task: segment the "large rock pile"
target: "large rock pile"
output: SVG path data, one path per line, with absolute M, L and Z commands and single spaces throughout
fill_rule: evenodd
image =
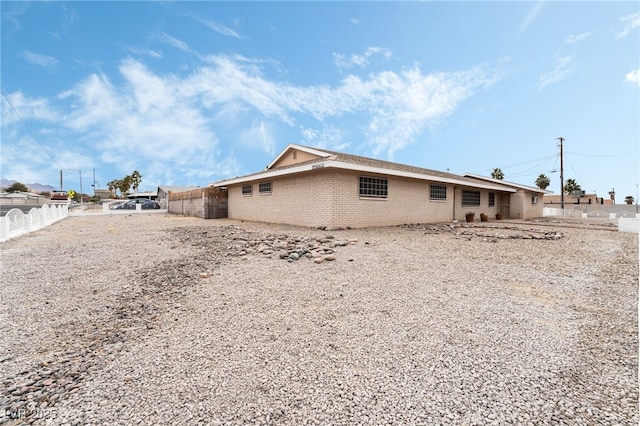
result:
M 401 226 L 412 231 L 424 231 L 425 234 L 435 234 L 448 233 L 453 234 L 457 237 L 464 237 L 469 239 L 473 237 L 477 237 L 492 242 L 498 242 L 498 240 L 511 239 L 540 240 L 555 240 L 565 237 L 562 232 L 537 229 L 522 225 L 487 225 L 463 223 L 440 223 L 438 224 L 406 224 Z
M 251 254 L 260 254 L 270 257 L 276 256 L 281 259 L 293 262 L 303 258 L 313 259 L 314 263 L 321 263 L 325 261 L 332 261 L 336 259 L 336 248 L 358 243 L 356 239 L 337 239 L 332 235 L 328 235 L 317 237 L 290 236 L 286 235 L 272 236 L 274 235 L 262 236 L 243 235 L 234 237 L 231 245 L 228 247 L 227 256 L 245 256 Z

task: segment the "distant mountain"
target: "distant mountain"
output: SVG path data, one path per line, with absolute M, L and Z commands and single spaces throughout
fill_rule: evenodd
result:
M 50 192 L 56 190 L 57 188 L 53 186 L 49 185 L 45 185 L 38 183 L 23 183 L 28 187 L 31 192 L 39 193 L 40 192 Z M 15 180 L 0 179 L 0 188 L 8 188 L 18 181 Z

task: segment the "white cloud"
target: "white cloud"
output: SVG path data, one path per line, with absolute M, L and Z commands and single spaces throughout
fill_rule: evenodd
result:
M 183 51 L 188 52 L 192 52 L 187 43 L 173 37 L 161 31 L 157 38 L 162 42 Z
M 534 4 L 527 15 L 521 23 L 516 33 L 519 34 L 526 30 L 528 27 L 535 19 L 539 13 L 543 5 L 544 1 L 540 0 Z
M 162 77 L 151 72 L 139 62 L 127 58 L 121 65 L 120 71 L 126 82 L 122 87 L 116 87 L 104 76 L 92 75 L 69 92 L 64 94 L 64 98 L 73 100 L 72 111 L 64 124 L 74 131 L 83 134 L 85 143 L 101 150 L 101 161 L 117 164 L 125 171 L 142 162 L 148 162 L 148 166 L 171 163 L 175 170 L 187 175 L 193 175 L 193 168 L 214 174 L 214 154 L 218 139 L 210 128 L 210 124 L 199 109 L 193 106 L 189 96 L 180 92 L 181 81 L 171 76 Z
M 369 65 L 371 56 L 380 55 L 386 60 L 391 59 L 392 53 L 389 49 L 377 47 L 368 47 L 363 54 L 353 54 L 349 57 L 342 54 L 334 53 L 334 61 L 339 68 L 349 68 L 358 67 L 363 68 Z
M 249 128 L 241 132 L 239 139 L 242 144 L 246 146 L 256 148 L 272 156 L 276 155 L 275 154 L 276 141 L 271 130 L 264 120 L 260 120 L 251 124 Z
M 583 40 L 588 37 L 591 33 L 587 32 L 583 32 L 585 33 L 577 34 L 572 34 L 566 37 L 564 41 L 565 44 L 574 44 L 579 42 Z
M 54 122 L 59 119 L 59 115 L 47 99 L 41 98 L 30 98 L 24 95 L 22 92 L 18 91 L 2 97 L 2 127 L 4 128 L 18 122 L 22 127 L 22 121 L 28 123 L 32 120 L 50 122 Z
M 616 34 L 616 38 L 619 39 L 626 37 L 629 34 L 636 28 L 640 27 L 640 12 L 635 14 L 631 14 L 620 18 L 620 21 L 624 23 L 624 27 L 622 31 L 621 31 Z
M 26 61 L 34 65 L 49 69 L 52 69 L 58 66 L 59 61 L 56 58 L 49 56 L 37 54 L 29 51 L 23 51 L 22 56 Z
M 540 90 L 548 85 L 555 83 L 569 76 L 573 71 L 569 66 L 574 57 L 571 56 L 562 56 L 556 58 L 554 70 L 540 77 L 538 85 Z
M 638 68 L 638 69 L 634 71 L 630 71 L 630 72 L 626 74 L 625 79 L 633 84 L 640 86 L 640 68 Z
M 82 163 L 94 158 L 102 162 L 116 165 L 124 174 L 143 164 L 147 183 L 156 176 L 162 183 L 180 182 L 217 176 L 223 177 L 253 170 L 240 170 L 232 151 L 236 142 L 247 151 L 258 150 L 270 155 L 275 154 L 280 126 L 298 131 L 300 141 L 341 151 L 352 143 L 366 146 L 374 155 L 392 158 L 395 152 L 411 143 L 427 128 L 450 114 L 478 89 L 493 83 L 497 77 L 482 67 L 456 73 L 425 74 L 417 67 L 399 72 L 387 71 L 361 77 L 349 75 L 336 85 L 299 86 L 285 82 L 271 80 L 264 76 L 257 61 L 212 55 L 205 65 L 186 75 L 160 74 L 149 69 L 141 62 L 130 58 L 123 61 L 119 69 L 122 78 L 111 79 L 101 74 L 90 75 L 57 98 L 67 111 L 64 116 L 52 112 L 43 121 L 47 121 L 52 134 L 59 134 L 61 150 L 82 155 Z M 32 104 L 32 115 L 56 111 L 46 101 L 20 100 L 22 107 Z M 61 140 L 68 136 L 76 139 L 75 148 L 67 148 Z M 222 146 L 219 141 L 223 136 L 229 143 Z M 371 54 L 384 54 L 372 48 Z
M 127 49 L 132 53 L 151 57 L 155 59 L 161 59 L 162 57 L 162 53 L 155 50 L 149 49 L 145 49 L 129 48 L 131 49 Z
M 345 141 L 345 130 L 332 125 L 324 125 L 321 129 L 305 128 L 301 128 L 301 134 L 303 138 L 303 143 L 309 145 L 331 150 L 342 151 L 346 150 L 351 143 Z
M 360 19 L 356 18 L 351 18 L 350 21 L 352 24 L 356 25 L 360 23 Z
M 222 35 L 239 39 L 243 39 L 245 38 L 234 30 L 222 24 L 216 22 L 203 19 L 197 19 L 201 22 L 206 26 L 212 30 Z

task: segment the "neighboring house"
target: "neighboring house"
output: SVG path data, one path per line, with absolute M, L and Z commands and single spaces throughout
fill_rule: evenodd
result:
M 586 194 L 586 193 L 579 196 L 570 195 L 565 193 L 564 200 L 565 205 L 574 204 L 579 205 L 577 204 L 597 205 L 610 204 L 613 202 L 608 199 L 604 199 L 603 197 L 599 197 L 595 194 Z M 550 205 L 550 207 L 557 207 L 562 203 L 562 199 L 561 195 L 544 195 L 543 201 L 545 205 Z
M 102 199 L 112 199 L 114 196 L 114 192 L 108 189 L 95 189 L 94 192 L 94 196 L 99 198 Z
M 157 198 L 157 191 L 144 191 L 142 192 L 138 192 L 126 195 L 129 200 L 135 199 L 143 199 L 156 200 Z
M 199 188 L 196 186 L 174 186 L 162 185 L 158 187 L 156 193 L 156 200 L 160 205 L 162 209 L 167 209 L 168 207 L 169 192 L 183 192 L 193 190 Z
M 0 193 L 0 204 L 21 204 L 25 205 L 36 204 L 43 204 L 48 202 L 49 198 L 42 195 L 28 192 L 23 192 L 17 191 L 9 193 L 5 192 Z
M 463 176 L 300 145 L 290 144 L 261 172 L 214 183 L 209 186 L 228 189 L 228 217 L 233 219 L 290 224 L 313 227 L 354 227 L 385 226 L 409 223 L 444 222 L 464 219 L 466 212 L 485 213 L 492 217 L 499 212 L 506 218 L 542 217 L 542 194 L 547 192 L 539 189 L 471 175 Z

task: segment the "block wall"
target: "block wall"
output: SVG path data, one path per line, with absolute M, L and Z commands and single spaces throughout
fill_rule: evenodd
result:
M 271 179 L 272 191 L 270 195 L 259 195 L 259 181 L 252 182 L 252 195 L 248 196 L 242 194 L 242 185 L 233 185 L 228 188 L 229 200 L 229 217 L 235 219 L 279 223 L 285 223 L 313 227 L 325 226 L 329 227 L 340 226 L 361 227 L 384 226 L 408 223 L 451 221 L 453 213 L 453 186 L 448 186 L 447 201 L 430 201 L 429 182 L 398 178 L 388 178 L 388 197 L 380 199 L 359 196 L 359 173 L 341 172 L 321 170 L 291 178 L 279 178 Z

